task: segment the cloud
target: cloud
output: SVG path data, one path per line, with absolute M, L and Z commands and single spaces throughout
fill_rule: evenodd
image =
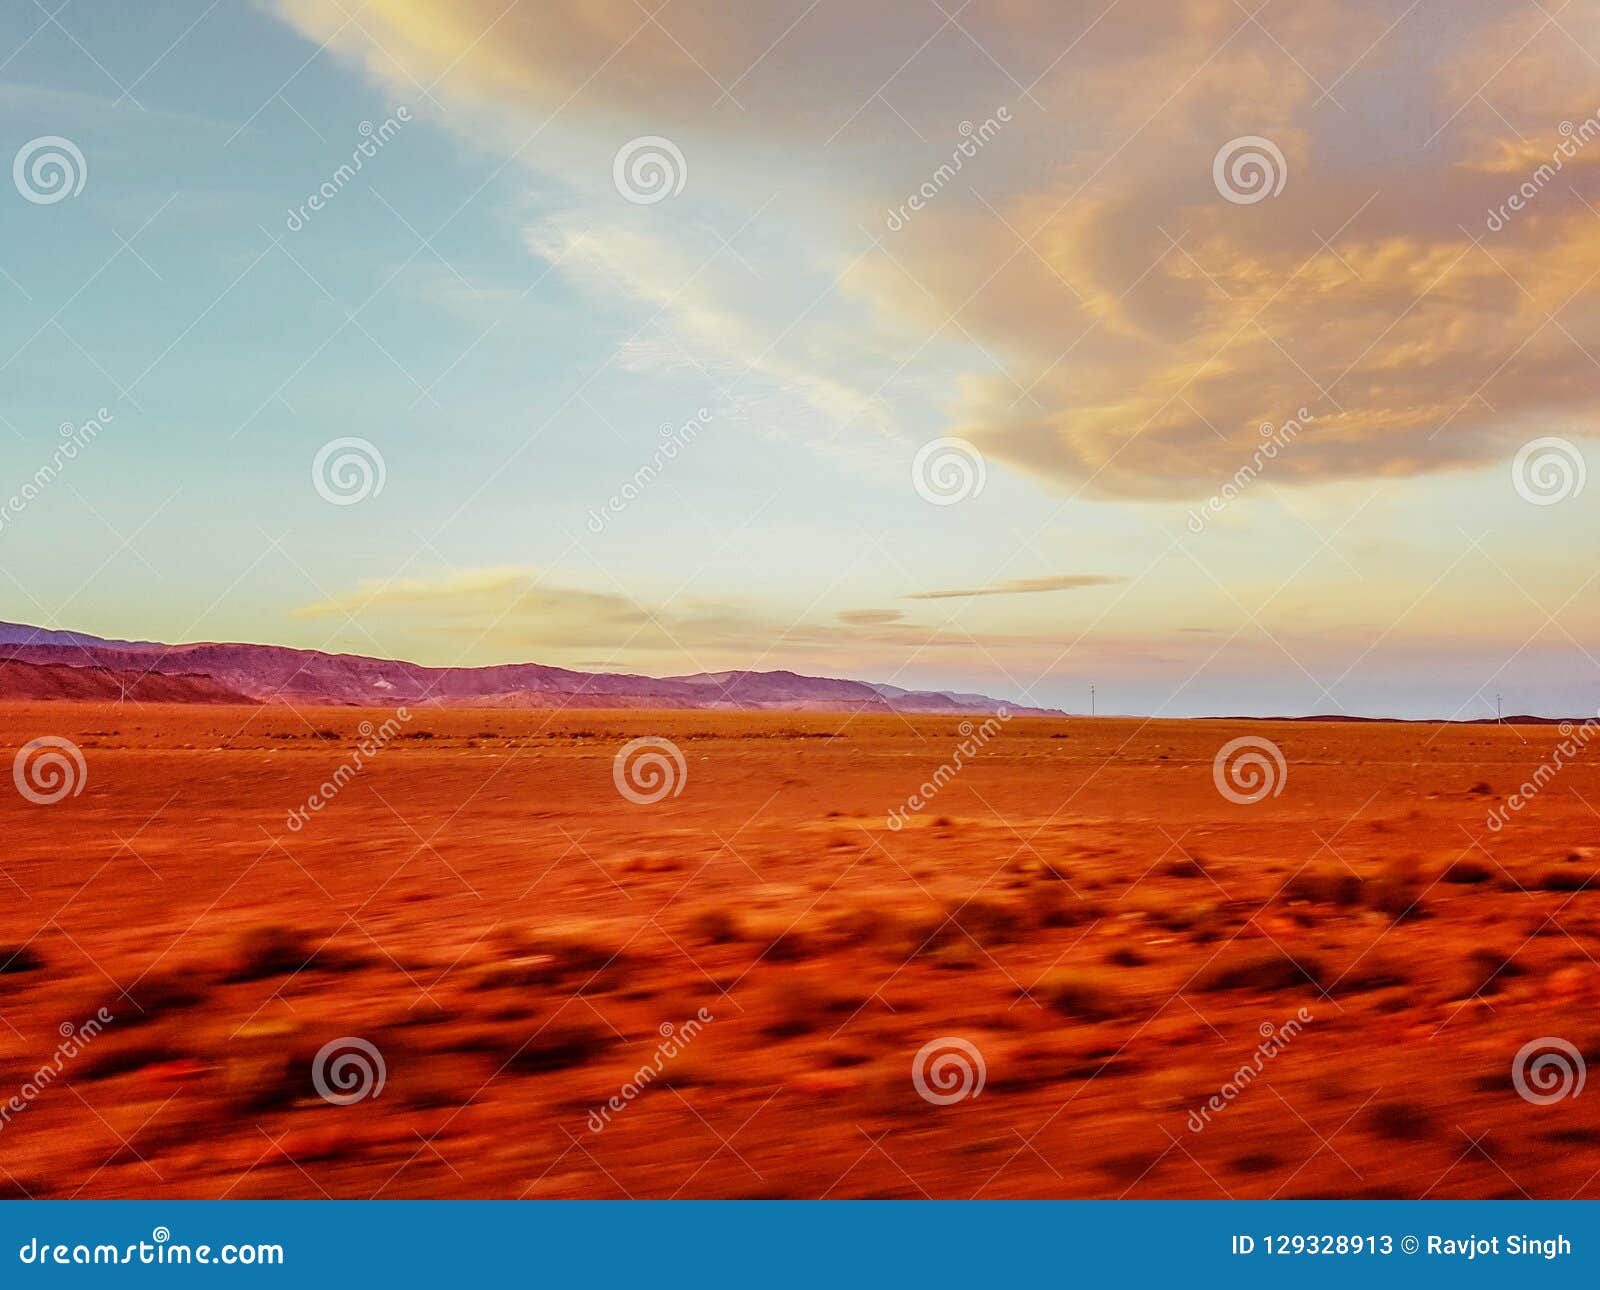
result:
M 875 626 L 897 622 L 904 618 L 904 613 L 896 610 L 862 609 L 839 611 L 836 615 L 837 621 L 852 626 Z
M 930 626 L 907 622 L 897 610 L 840 610 L 835 623 L 787 620 L 767 606 L 730 599 L 675 598 L 670 605 L 644 603 L 619 592 L 597 592 L 564 584 L 545 571 L 516 567 L 451 570 L 432 577 L 364 582 L 354 591 L 292 609 L 289 616 L 301 620 L 353 619 L 366 645 L 396 656 L 438 664 L 534 661 L 573 667 L 647 670 L 657 673 L 803 665 L 824 673 L 894 672 L 922 650 L 984 659 L 995 652 L 1023 650 L 1046 660 L 1059 657 L 1059 640 L 1054 636 L 998 632 L 970 632 L 953 625 Z
M 1119 576 L 1093 575 L 1056 575 L 1050 576 L 1009 580 L 981 588 L 941 590 L 911 594 L 903 598 L 910 600 L 933 600 L 1037 593 L 1076 589 L 1087 587 L 1113 585 L 1127 580 Z
M 629 0 L 552 0 L 534 13 L 493 0 L 391 0 L 350 24 L 344 0 L 279 0 L 283 17 L 408 96 L 427 83 L 466 135 L 559 177 L 571 209 L 529 231 L 534 243 L 592 290 L 622 295 L 658 315 L 658 332 L 635 341 L 636 359 L 682 351 L 715 382 L 790 401 L 778 428 L 808 440 L 953 432 L 1060 493 L 1135 498 L 1200 497 L 1213 492 L 1256 452 L 1263 424 L 1310 423 L 1271 467 L 1278 484 L 1452 472 L 1501 460 L 1523 439 L 1589 422 L 1600 408 L 1592 362 L 1600 327 L 1583 289 L 1600 270 L 1600 223 L 1592 210 L 1600 148 L 1584 131 L 1599 107 L 1589 57 L 1567 33 L 1600 27 L 1600 0 L 1571 0 L 1559 18 L 1486 0 L 1408 7 L 1385 0 L 1275 6 L 1256 16 L 1225 0 L 1123 0 L 1110 8 L 1007 0 L 949 21 L 912 0 L 863 7 L 751 0 L 733 12 L 708 0 L 682 0 L 654 17 Z M 610 158 L 626 139 L 670 134 L 690 160 L 684 196 L 646 208 L 628 206 L 611 187 Z M 1286 168 L 1282 192 L 1255 202 L 1230 202 L 1213 181 L 1213 158 L 1242 135 L 1271 139 Z M 971 131 L 1004 105 L 1012 118 L 979 149 Z M 932 191 L 896 230 L 884 215 Z M 1565 147 L 1571 150 L 1547 180 L 1533 176 Z

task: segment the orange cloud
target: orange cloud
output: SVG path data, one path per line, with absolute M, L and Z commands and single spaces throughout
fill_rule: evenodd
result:
M 1600 2 L 1574 0 L 1554 15 L 1475 0 L 1444 6 L 1284 0 L 1260 10 L 1223 0 L 1124 0 L 1110 8 L 1012 0 L 943 21 L 937 8 L 907 0 L 866 7 L 755 0 L 737 7 L 683 0 L 653 14 L 628 0 L 554 0 L 534 12 L 492 0 L 375 0 L 352 22 L 342 0 L 279 0 L 284 17 L 406 92 L 419 83 L 497 120 L 524 163 L 554 167 L 574 186 L 574 210 L 540 245 L 607 247 L 604 282 L 659 307 L 706 371 L 752 372 L 807 399 L 814 412 L 844 434 L 926 435 L 928 409 L 990 456 L 1063 491 L 1138 498 L 1205 496 L 1231 476 L 1259 445 L 1263 425 L 1309 422 L 1272 468 L 1278 483 L 1461 470 L 1500 459 L 1530 435 L 1566 429 L 1596 413 L 1600 323 L 1583 290 L 1600 269 L 1600 148 L 1592 63 L 1577 37 L 1596 28 Z M 693 219 L 619 236 L 606 187 L 611 149 L 631 135 L 658 132 L 692 140 L 690 189 L 706 202 L 787 230 L 754 259 L 764 290 L 739 289 L 716 272 L 659 274 L 672 238 L 692 236 Z M 1270 140 L 1273 196 L 1221 191 L 1212 163 L 1241 135 Z M 822 265 L 837 287 L 785 299 L 774 286 Z M 1010 119 L 977 149 L 970 128 L 1004 105 Z M 883 218 L 914 195 L 923 203 L 897 230 Z M 760 205 L 788 181 L 785 202 Z

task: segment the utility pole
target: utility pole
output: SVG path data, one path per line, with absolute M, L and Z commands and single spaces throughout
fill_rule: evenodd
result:
M 1501 696 L 1498 692 L 1496 696 L 1497 716 L 1497 724 L 1502 724 Z
M 1092 683 L 1090 687 L 1091 707 L 1091 717 L 1095 717 L 1095 687 Z

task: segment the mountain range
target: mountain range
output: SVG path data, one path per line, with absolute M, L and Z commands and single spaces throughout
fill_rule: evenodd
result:
M 578 671 L 535 663 L 439 668 L 397 660 L 266 645 L 209 642 L 175 645 L 113 638 L 0 622 L 0 699 L 133 699 L 150 702 L 261 703 L 460 707 L 856 711 L 962 715 L 969 714 L 1064 715 L 1054 710 L 1010 704 L 984 695 L 939 691 L 919 691 L 855 680 L 803 676 L 790 671 L 730 671 L 663 677 Z

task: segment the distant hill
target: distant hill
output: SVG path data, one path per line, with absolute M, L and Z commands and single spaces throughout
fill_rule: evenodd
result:
M 1065 715 L 1054 710 L 1014 705 L 982 695 L 917 691 L 847 679 L 802 676 L 789 671 L 737 671 L 662 678 L 628 674 L 589 673 L 533 663 L 461 668 L 433 668 L 402 661 L 274 646 L 230 643 L 164 644 L 104 639 L 85 634 L 0 623 L 0 659 L 47 668 L 190 679 L 168 701 L 140 692 L 141 701 L 214 702 L 244 701 L 373 706 L 482 706 L 487 707 L 841 711 L 874 711 L 957 715 L 970 714 Z M 92 697 L 31 693 L 46 682 L 36 675 L 0 673 L 0 698 Z
M 23 645 L 51 645 L 84 647 L 93 646 L 105 649 L 116 648 L 159 647 L 159 642 L 110 640 L 82 633 L 35 627 L 28 625 L 0 622 L 0 646 Z
M 99 667 L 28 663 L 8 659 L 0 661 L 0 698 L 31 701 L 64 699 L 97 701 L 130 700 L 149 703 L 246 703 L 247 697 L 223 687 L 209 677 L 184 674 L 143 673 Z

